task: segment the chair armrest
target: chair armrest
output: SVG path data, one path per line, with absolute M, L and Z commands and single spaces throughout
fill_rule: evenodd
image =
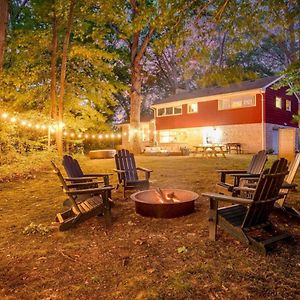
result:
M 94 177 L 92 176 L 99 177 L 110 176 L 114 174 L 112 173 L 91 173 L 89 174 L 84 174 L 83 177 Z
M 283 182 L 282 186 L 280 187 L 283 189 L 294 189 L 299 185 L 292 183 L 293 184 L 286 183 L 288 182 Z
M 75 181 L 81 182 L 79 181 L 83 182 L 86 182 L 88 180 L 94 180 L 98 178 L 96 177 L 66 177 L 68 178 L 63 178 L 67 181 L 72 181 L 77 182 Z
M 245 170 L 216 170 L 216 172 L 225 174 L 229 174 L 233 173 L 238 174 L 247 173 L 247 171 Z
M 81 183 L 67 184 L 68 189 L 69 188 L 74 188 L 88 186 L 95 184 L 99 184 L 104 182 L 102 181 L 94 181 L 90 182 L 83 182 Z
M 255 192 L 256 189 L 255 188 L 247 187 L 234 187 L 233 190 L 236 191 L 252 192 Z
M 243 178 L 248 179 L 252 179 L 250 178 L 256 179 L 260 177 L 260 174 L 247 174 L 249 173 L 243 174 L 236 173 L 234 174 L 229 174 L 230 176 L 235 177 Z
M 114 172 L 120 173 L 121 174 L 126 172 L 123 170 L 113 169 Z
M 217 193 L 213 193 L 209 192 L 207 193 L 202 193 L 201 195 L 209 198 L 215 200 L 219 201 L 223 201 L 233 203 L 248 205 L 252 203 L 254 201 L 250 199 L 248 199 L 235 197 L 223 195 Z
M 137 167 L 136 169 L 141 171 L 148 172 L 153 172 L 153 170 L 148 169 L 141 167 Z
M 114 189 L 114 188 L 110 186 L 108 187 L 96 188 L 86 189 L 71 191 L 66 191 L 64 192 L 69 195 L 73 195 L 90 194 L 101 194 L 102 192 L 109 191 Z

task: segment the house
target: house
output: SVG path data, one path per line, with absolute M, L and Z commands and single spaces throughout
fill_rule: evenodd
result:
M 193 145 L 219 143 L 241 143 L 244 152 L 253 153 L 261 149 L 272 150 L 277 154 L 278 148 L 278 128 L 295 128 L 298 136 L 298 124 L 293 121 L 293 115 L 298 114 L 299 99 L 295 94 L 287 96 L 287 86 L 279 89 L 272 89 L 273 85 L 280 80 L 280 76 L 263 78 L 229 85 L 225 87 L 214 87 L 198 89 L 191 92 L 182 92 L 161 100 L 152 105 L 155 120 L 151 120 L 153 134 L 150 129 L 149 144 L 152 139 L 156 145 L 162 145 L 173 144 L 193 146 Z
M 142 149 L 143 149 L 147 146 L 151 146 L 155 144 L 155 138 L 154 134 L 155 130 L 155 121 L 154 117 L 153 112 L 151 113 L 146 113 L 141 115 L 140 122 L 140 138 Z M 129 149 L 130 147 L 130 137 L 133 133 L 130 129 L 130 123 L 128 122 L 124 122 L 118 125 L 121 127 L 122 135 L 122 143 L 121 148 Z

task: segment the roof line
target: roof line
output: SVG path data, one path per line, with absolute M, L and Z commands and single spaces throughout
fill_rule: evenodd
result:
M 269 83 L 265 86 L 260 89 L 263 89 L 264 90 L 272 85 L 284 77 L 284 75 L 279 76 L 277 79 L 276 79 Z

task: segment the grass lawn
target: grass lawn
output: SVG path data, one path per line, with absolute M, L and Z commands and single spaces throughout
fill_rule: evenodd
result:
M 295 243 L 280 243 L 275 251 L 265 257 L 245 247 L 222 230 L 218 230 L 218 240 L 214 242 L 208 240 L 208 200 L 202 197 L 196 202 L 196 212 L 188 216 L 175 219 L 154 219 L 142 217 L 135 214 L 134 205 L 129 199 L 123 201 L 121 191 L 114 191 L 113 226 L 109 231 L 105 231 L 103 218 L 93 218 L 66 232 L 60 232 L 51 225 L 55 218 L 56 213 L 63 210 L 62 203 L 65 198 L 60 188 L 58 179 L 51 171 L 49 162 L 48 166 L 28 179 L 0 183 L 1 196 L 0 203 L 0 299 L 235 299 L 299 299 L 300 291 L 300 230 L 299 221 L 277 213 L 272 216 L 274 223 L 294 234 Z M 215 169 L 226 168 L 246 168 L 251 156 L 243 155 L 233 155 L 225 158 L 175 157 L 137 157 L 138 164 L 154 170 L 151 176 L 153 187 L 170 187 L 188 189 L 199 193 L 214 190 L 214 186 L 218 179 Z M 114 160 L 90 160 L 82 156 L 78 159 L 86 172 L 111 172 L 114 167 Z M 288 202 L 300 208 L 300 193 L 290 193 Z M 42 224 L 37 233 L 23 230 L 32 222 L 37 225 Z M 300 184 L 300 174 L 296 178 L 296 183 Z M 111 180 L 116 184 L 116 176 Z

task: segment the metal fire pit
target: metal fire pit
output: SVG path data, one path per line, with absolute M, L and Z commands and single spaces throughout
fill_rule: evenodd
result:
M 161 191 L 164 195 L 168 195 L 172 194 L 176 198 L 176 202 L 162 202 L 161 198 L 157 190 L 150 190 L 142 191 L 135 193 L 131 195 L 131 199 L 135 201 L 135 208 L 137 213 L 143 216 L 149 217 L 160 218 L 174 218 L 187 215 L 195 211 L 194 206 L 194 202 L 200 197 L 197 193 L 190 191 L 186 190 L 174 189 L 163 189 L 159 191 Z

